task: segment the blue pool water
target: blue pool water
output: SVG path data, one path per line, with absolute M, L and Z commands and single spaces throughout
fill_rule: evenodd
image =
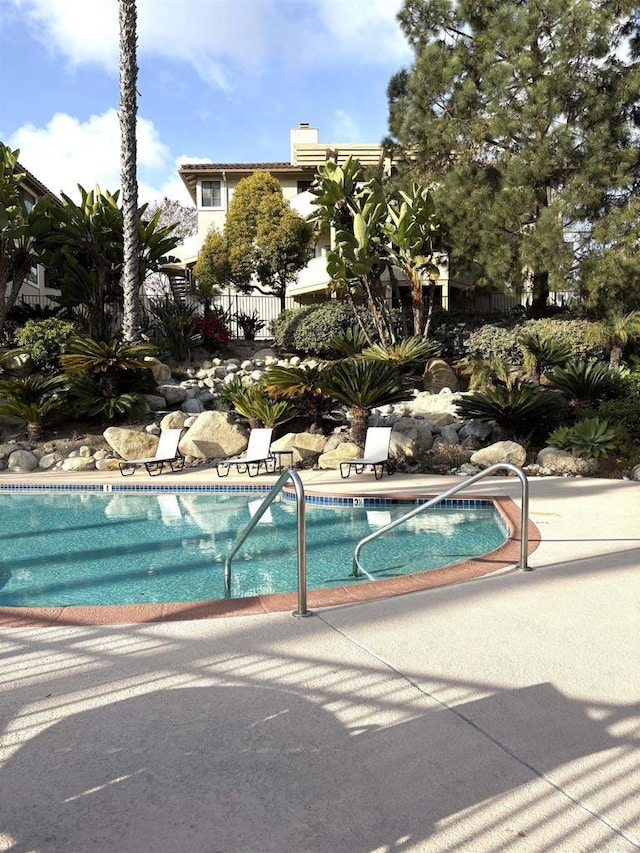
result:
M 250 492 L 42 492 L 0 492 L 0 605 L 37 606 L 178 602 L 224 598 L 224 562 L 240 530 L 245 526 L 266 493 Z M 430 509 L 364 547 L 360 560 L 372 580 L 437 568 L 491 551 L 504 542 L 507 533 L 492 504 L 480 501 L 450 502 L 447 507 Z M 317 588 L 367 581 L 350 577 L 353 551 L 359 539 L 415 506 L 407 502 L 376 501 L 364 506 L 306 505 L 308 587 Z M 232 597 L 296 590 L 296 503 L 285 500 L 273 503 L 233 561 Z

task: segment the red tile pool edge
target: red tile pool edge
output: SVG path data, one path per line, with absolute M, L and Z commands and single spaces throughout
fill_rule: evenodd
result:
M 293 592 L 224 600 L 148 604 L 40 607 L 0 607 L 0 627 L 32 627 L 145 623 L 252 615 L 297 610 L 297 593 Z M 508 527 L 509 537 L 505 543 L 492 552 L 473 559 L 438 569 L 373 582 L 308 591 L 307 605 L 311 609 L 363 602 L 451 584 L 488 574 L 519 562 L 520 556 L 520 510 L 510 498 L 483 496 L 482 500 L 492 500 Z M 538 529 L 530 520 L 528 532 L 528 554 L 532 553 L 539 545 L 540 534 Z M 394 499 L 414 499 L 418 496 L 413 493 L 405 495 L 393 495 Z

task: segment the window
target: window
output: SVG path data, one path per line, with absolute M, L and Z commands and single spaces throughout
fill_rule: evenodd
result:
M 27 211 L 30 211 L 34 206 L 36 202 L 36 198 L 27 191 L 25 189 L 23 192 L 23 197 L 25 205 Z
M 298 194 L 304 192 L 310 188 L 313 182 L 310 180 L 297 180 L 297 190 Z
M 214 180 L 212 181 L 202 181 L 202 207 L 221 207 L 221 180 Z

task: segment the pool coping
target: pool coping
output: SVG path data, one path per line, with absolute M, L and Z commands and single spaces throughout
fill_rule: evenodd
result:
M 22 607 L 0 606 L 0 627 L 41 627 L 151 623 L 266 614 L 297 609 L 298 599 L 297 592 L 258 595 L 242 598 L 181 602 L 111 605 L 62 605 L 50 607 Z M 462 582 L 498 571 L 520 563 L 520 510 L 509 496 L 482 495 L 481 501 L 492 502 L 507 527 L 508 539 L 496 549 L 481 556 L 444 567 L 392 578 L 307 591 L 307 605 L 310 610 L 371 601 Z M 338 499 L 362 497 L 362 492 L 354 493 L 341 490 L 340 495 L 311 487 L 305 489 L 305 495 L 331 497 Z M 397 501 L 433 498 L 429 491 L 421 493 L 411 492 L 389 495 L 378 493 L 375 497 Z M 528 555 L 536 550 L 542 538 L 537 527 L 530 519 L 527 533 Z M 480 496 L 460 493 L 455 501 L 478 500 Z

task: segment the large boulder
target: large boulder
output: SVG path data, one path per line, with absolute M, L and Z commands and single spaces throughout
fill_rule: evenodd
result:
M 147 458 L 155 455 L 159 441 L 157 436 L 150 435 L 142 431 L 116 427 L 108 427 L 103 434 L 104 438 L 112 449 L 122 458 L 127 460 Z
M 176 410 L 168 413 L 163 417 L 160 423 L 161 429 L 181 428 L 185 427 L 186 423 L 190 416 L 188 412 Z
M 31 356 L 26 353 L 19 353 L 7 358 L 3 362 L 3 368 L 6 373 L 13 377 L 22 378 L 29 376 L 33 369 L 33 362 Z
M 422 454 L 430 449 L 433 444 L 433 434 L 432 429 L 433 423 L 428 420 L 404 417 L 398 419 L 394 425 L 392 436 L 396 441 L 401 441 L 397 434 L 401 434 L 410 440 L 418 454 Z
M 525 464 L 526 458 L 526 451 L 524 447 L 517 442 L 509 441 L 500 441 L 477 451 L 471 456 L 471 463 L 478 466 L 483 469 L 499 463 L 509 463 L 521 467 Z
M 362 457 L 362 448 L 351 442 L 342 442 L 335 447 L 319 456 L 318 460 L 318 464 L 321 469 L 339 469 L 341 462 L 348 461 Z
M 146 366 L 151 370 L 154 379 L 156 383 L 160 383 L 165 382 L 171 379 L 171 370 L 168 365 L 165 364 L 156 358 L 150 357 L 145 357 Z
M 167 406 L 167 402 L 163 396 L 155 394 L 145 394 L 144 396 L 150 411 L 159 411 L 166 410 Z
M 467 438 L 476 438 L 484 441 L 488 439 L 494 428 L 492 422 L 476 419 L 465 422 L 459 432 L 459 437 L 461 441 Z
M 326 437 L 320 434 L 305 432 L 300 433 L 288 433 L 272 443 L 271 449 L 275 451 L 287 451 L 293 454 L 292 460 L 294 465 L 316 457 L 323 453 L 327 442 Z
M 390 441 L 389 450 L 389 456 L 395 460 L 414 461 L 421 455 L 422 449 L 427 450 L 425 445 L 419 448 L 416 442 L 408 435 L 405 432 L 397 431 L 394 426 Z
M 184 402 L 187 398 L 187 390 L 180 385 L 166 384 L 162 384 L 158 386 L 157 393 L 165 399 L 168 405 L 178 405 Z
M 182 438 L 180 444 L 180 450 L 183 455 L 204 459 L 222 459 L 237 455 L 246 449 L 248 442 L 248 431 L 232 419 L 228 412 L 206 411 L 199 415 L 194 423 Z
M 447 388 L 454 392 L 458 390 L 458 381 L 455 373 L 448 363 L 444 359 L 435 358 L 427 362 L 422 378 L 423 388 L 428 391 L 434 394 L 438 394 L 442 389 Z
M 38 466 L 38 457 L 31 451 L 19 449 L 20 450 L 14 450 L 8 458 L 8 470 L 17 473 L 29 473 L 35 470 Z
M 588 476 L 598 472 L 598 464 L 596 459 L 585 459 L 573 456 L 570 452 L 553 447 L 545 447 L 537 455 L 537 464 L 543 468 L 549 473 L 559 475 Z

